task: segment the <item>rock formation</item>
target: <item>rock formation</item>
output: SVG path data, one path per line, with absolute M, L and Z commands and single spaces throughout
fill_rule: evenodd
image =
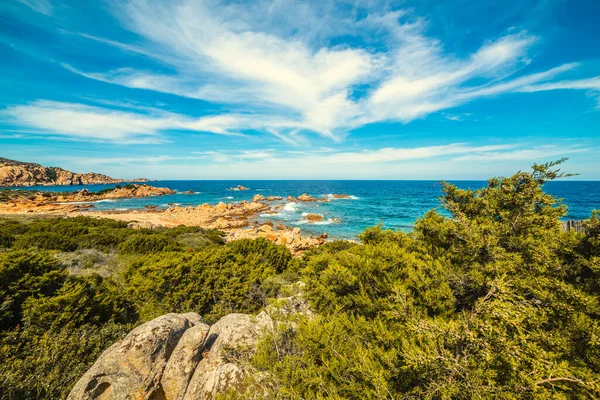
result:
M 104 190 L 99 192 L 91 192 L 86 189 L 73 193 L 36 192 L 32 194 L 20 191 L 12 191 L 11 196 L 6 203 L 0 203 L 0 212 L 14 213 L 37 212 L 41 213 L 68 212 L 79 211 L 89 209 L 95 206 L 86 203 L 102 200 L 112 199 L 135 198 L 166 195 L 178 193 L 176 191 L 166 188 L 160 188 L 147 185 L 131 184 L 124 186 L 118 186 L 113 189 Z M 157 210 L 145 210 L 148 212 L 153 212 Z
M 94 399 L 144 399 L 149 398 L 164 399 L 165 397 L 161 381 L 167 362 L 178 345 L 183 334 L 191 327 L 201 323 L 201 317 L 193 312 L 186 314 L 168 314 L 153 320 L 134 329 L 124 339 L 108 348 L 74 386 L 68 398 L 73 400 Z
M 310 222 L 318 222 L 323 221 L 323 216 L 319 214 L 308 214 L 304 217 Z
M 250 189 L 241 185 L 239 185 L 236 187 L 230 188 L 230 190 L 235 191 L 245 191 Z
M 262 237 L 275 243 L 283 245 L 289 249 L 292 255 L 296 257 L 302 255 L 305 251 L 316 247 L 323 244 L 327 241 L 327 234 L 324 233 L 316 237 L 310 236 L 303 236 L 301 232 L 300 228 L 290 228 L 283 225 L 278 225 L 276 230 L 269 224 L 264 224 L 258 228 L 254 228 L 239 230 L 235 230 L 228 233 L 227 240 L 250 239 L 258 237 Z
M 282 200 L 283 198 L 279 196 L 270 196 L 266 197 L 261 194 L 256 194 L 255 196 L 254 194 L 252 201 L 256 202 L 263 201 L 273 201 Z
M 171 400 L 214 399 L 220 394 L 228 390 L 243 391 L 246 377 L 252 372 L 247 362 L 239 359 L 239 354 L 252 354 L 263 332 L 273 329 L 274 324 L 292 313 L 311 315 L 310 309 L 300 295 L 278 300 L 277 305 L 270 306 L 255 317 L 243 314 L 228 314 L 211 326 L 204 323 L 199 315 L 194 313 L 164 315 L 137 327 L 122 340 L 109 347 L 75 385 L 68 396 L 68 400 L 110 399 L 114 400 L 139 399 Z M 302 282 L 293 285 L 301 290 Z
M 45 167 L 39 164 L 22 162 L 0 158 L 0 186 L 33 186 L 42 185 L 46 186 L 61 185 L 78 185 L 101 184 L 110 184 L 126 182 L 124 179 L 115 179 L 105 175 L 94 173 L 74 173 L 64 169 L 56 167 Z M 140 178 L 130 182 L 147 182 L 148 180 L 144 178 Z
M 295 199 L 298 201 L 305 202 L 315 202 L 319 201 L 319 200 L 305 193 Z

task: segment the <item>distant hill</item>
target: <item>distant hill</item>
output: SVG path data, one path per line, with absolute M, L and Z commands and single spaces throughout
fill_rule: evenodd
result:
M 46 186 L 59 185 L 77 185 L 100 184 L 109 184 L 127 182 L 126 180 L 113 178 L 109 176 L 92 172 L 88 173 L 74 173 L 64 169 L 56 167 L 46 167 L 36 163 L 21 162 L 0 157 L 0 186 L 33 186 L 42 185 Z M 133 182 L 147 182 L 148 180 L 144 178 L 134 179 Z

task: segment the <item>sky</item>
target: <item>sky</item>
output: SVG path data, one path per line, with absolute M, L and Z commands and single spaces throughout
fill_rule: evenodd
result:
M 122 178 L 183 179 L 478 179 L 511 174 L 537 163 L 569 157 L 564 169 L 581 174 L 576 179 L 600 181 L 600 0 L 515 0 L 328 1 L 271 0 L 267 1 L 117 0 L 113 1 L 5 0 L 0 2 L 0 157 L 62 167 L 77 172 L 99 172 Z

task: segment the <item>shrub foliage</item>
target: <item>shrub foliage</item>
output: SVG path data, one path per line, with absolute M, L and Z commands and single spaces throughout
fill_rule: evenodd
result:
M 273 373 L 270 396 L 276 398 L 337 398 L 341 399 L 444 398 L 463 399 L 486 398 L 596 398 L 600 396 L 600 306 L 599 278 L 600 224 L 596 212 L 585 224 L 586 234 L 562 233 L 559 219 L 566 214 L 566 206 L 543 192 L 543 183 L 562 176 L 555 163 L 534 166 L 533 172 L 522 172 L 507 178 L 493 178 L 482 190 L 463 190 L 444 182 L 441 202 L 447 213 L 429 212 L 408 234 L 383 230 L 379 227 L 367 229 L 361 236 L 362 246 L 312 252 L 305 256 L 303 273 L 307 295 L 317 315 L 300 323 L 296 333 L 285 331 L 265 338 L 254 358 L 255 368 Z

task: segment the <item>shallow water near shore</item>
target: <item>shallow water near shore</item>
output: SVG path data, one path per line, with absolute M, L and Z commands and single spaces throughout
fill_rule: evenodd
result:
M 284 200 L 268 203 L 280 207 L 276 214 L 261 214 L 259 220 L 285 224 L 291 227 L 300 227 L 305 233 L 318 234 L 325 232 L 333 238 L 353 239 L 367 227 L 380 223 L 386 228 L 405 230 L 411 229 L 416 219 L 421 217 L 429 210 L 440 206 L 439 197 L 442 193 L 440 181 L 275 181 L 163 181 L 149 182 L 151 186 L 166 187 L 179 191 L 178 194 L 144 198 L 94 201 L 94 210 L 113 210 L 142 209 L 146 206 L 166 208 L 170 205 L 195 206 L 205 203 L 213 204 L 251 200 L 254 195 L 286 197 L 290 195 L 296 197 L 304 193 L 317 197 L 330 196 L 330 202 L 306 203 L 290 203 Z M 569 207 L 568 219 L 588 219 L 593 209 L 600 209 L 600 181 L 558 181 L 545 184 L 545 191 L 563 200 Z M 77 191 L 86 188 L 91 191 L 99 191 L 116 185 L 90 185 L 86 186 L 55 186 L 23 189 L 36 189 L 50 191 Z M 476 189 L 486 186 L 486 181 L 453 181 L 458 187 Z M 307 214 L 321 214 L 324 220 L 310 224 L 305 218 Z M 332 199 L 334 193 L 351 195 L 349 199 Z M 228 190 L 238 185 L 249 187 L 248 191 Z M 194 194 L 182 194 L 189 190 Z

